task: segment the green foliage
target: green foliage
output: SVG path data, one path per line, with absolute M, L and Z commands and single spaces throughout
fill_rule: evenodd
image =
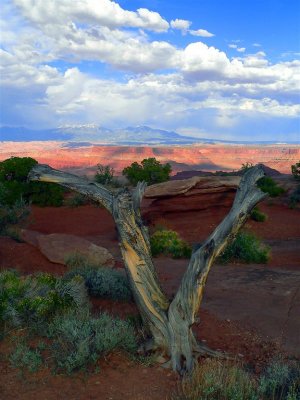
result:
M 257 181 L 257 185 L 263 192 L 268 193 L 270 197 L 277 197 L 284 193 L 285 191 L 282 187 L 278 186 L 278 184 L 270 177 L 264 176 Z
M 256 207 L 252 210 L 252 211 L 250 215 L 251 219 L 258 222 L 262 222 L 266 221 L 267 217 L 267 215 L 262 212 Z
M 107 298 L 118 300 L 127 301 L 132 300 L 132 294 L 127 277 L 127 276 L 116 270 L 110 268 L 100 267 L 89 265 L 81 256 L 73 256 L 66 261 L 67 265 L 72 269 L 64 275 L 64 280 L 72 279 L 76 276 L 81 276 L 84 280 L 87 289 L 89 294 L 96 297 Z
M 42 364 L 42 360 L 41 353 L 36 349 L 31 349 L 26 343 L 22 342 L 17 344 L 10 356 L 9 359 L 12 367 L 15 368 L 21 369 L 22 371 L 27 370 L 30 372 L 35 372 L 39 369 Z
M 56 278 L 49 274 L 41 274 L 34 276 L 21 277 L 14 271 L 7 270 L 0 273 L 0 325 L 8 327 L 18 327 L 29 326 L 38 330 L 43 330 L 44 325 L 59 312 L 66 309 L 80 307 L 87 304 L 87 297 L 85 285 L 83 279 L 77 276 L 67 282 L 61 279 Z
M 169 163 L 165 164 L 161 164 L 159 161 L 154 158 L 149 158 L 143 160 L 140 164 L 136 162 L 133 163 L 129 166 L 123 169 L 122 174 L 127 177 L 127 178 L 131 184 L 136 185 L 140 181 L 146 181 L 149 185 L 162 182 L 169 180 L 170 175 L 171 171 L 171 166 Z
M 300 161 L 291 166 L 291 170 L 292 174 L 293 175 L 295 179 L 299 180 L 300 178 Z
M 300 202 L 300 185 L 298 185 L 293 191 L 290 196 L 289 199 L 289 207 L 292 208 L 296 208 L 297 206 Z
M 275 360 L 268 366 L 260 378 L 259 383 L 258 391 L 263 398 L 263 399 L 278 400 L 276 399 L 296 400 L 300 398 L 300 363 L 294 362 L 286 363 L 281 360 Z
M 97 164 L 97 171 L 94 178 L 96 182 L 104 185 L 108 185 L 112 183 L 114 175 L 114 169 L 108 165 Z
M 51 206 L 58 207 L 63 205 L 63 199 L 64 189 L 58 185 L 53 183 L 37 182 L 29 182 L 27 190 L 25 193 L 26 198 L 34 204 L 38 205 L 42 207 Z
M 160 254 L 168 255 L 174 258 L 190 258 L 192 250 L 188 243 L 182 240 L 176 232 L 171 230 L 167 230 L 161 229 L 163 230 L 158 230 L 152 234 L 150 239 L 151 249 L 152 254 L 154 257 Z
M 48 333 L 49 338 L 53 340 L 52 350 L 56 366 L 59 370 L 66 370 L 67 374 L 75 370 L 87 367 L 90 363 L 94 363 L 100 355 L 106 354 L 117 348 L 132 352 L 136 350 L 137 346 L 136 339 L 133 327 L 128 323 L 119 319 L 114 319 L 106 314 L 101 314 L 96 318 L 92 318 L 87 310 L 81 310 L 81 312 L 69 312 L 68 314 L 57 316 L 49 326 Z
M 269 259 L 269 248 L 263 245 L 260 240 L 254 235 L 250 233 L 243 232 L 239 232 L 233 242 L 227 245 L 227 246 L 219 258 L 219 262 L 224 263 L 233 262 L 256 263 L 267 263 Z
M 223 362 L 213 359 L 207 359 L 202 361 L 195 369 L 191 377 L 183 378 L 180 389 L 179 394 L 172 398 L 175 400 L 254 400 L 258 400 L 256 393 L 255 380 L 246 372 L 241 367 L 236 366 L 229 362 Z
M 2 204 L 9 206 L 13 206 L 16 202 L 21 200 L 42 206 L 62 206 L 64 190 L 59 186 L 55 184 L 51 184 L 40 182 L 28 182 L 27 178 L 30 171 L 37 163 L 37 161 L 29 157 L 12 157 L 4 161 L 0 162 L 0 181 L 2 192 L 1 198 Z

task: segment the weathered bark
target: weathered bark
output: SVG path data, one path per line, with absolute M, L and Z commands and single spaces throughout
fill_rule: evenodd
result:
M 193 335 L 192 328 L 202 300 L 205 284 L 211 267 L 215 259 L 229 242 L 234 238 L 238 231 L 245 222 L 249 213 L 259 201 L 267 196 L 256 187 L 257 180 L 264 175 L 262 168 L 257 166 L 249 170 L 243 177 L 238 188 L 232 208 L 230 212 L 200 248 L 192 254 L 189 264 L 180 286 L 172 302 L 167 299 L 160 286 L 152 260 L 148 230 L 143 224 L 140 212 L 140 204 L 146 187 L 145 183 L 139 183 L 132 193 L 125 188 L 114 193 L 101 185 L 76 176 L 58 171 L 44 165 L 38 165 L 33 168 L 28 179 L 49 182 L 54 182 L 88 196 L 104 205 L 111 214 L 116 224 L 120 240 L 120 246 L 125 266 L 131 285 L 135 300 L 145 324 L 149 329 L 153 338 L 154 348 L 160 349 L 170 357 L 173 369 L 179 372 L 190 371 L 193 367 L 196 353 L 205 354 L 215 354 L 212 350 L 198 343 Z

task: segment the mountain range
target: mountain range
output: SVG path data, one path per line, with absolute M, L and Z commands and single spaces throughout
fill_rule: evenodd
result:
M 110 129 L 93 124 L 87 124 L 85 125 L 67 125 L 49 129 L 36 130 L 23 127 L 0 127 L 0 141 L 24 142 L 37 141 L 59 141 L 66 142 L 65 147 L 83 147 L 96 144 L 111 145 L 186 145 L 200 143 L 212 144 L 216 143 L 241 144 L 274 144 L 274 141 L 258 141 L 252 142 L 223 140 L 217 139 L 199 138 L 181 135 L 173 131 L 152 128 L 147 126 L 140 126 L 115 129 Z M 291 144 L 300 144 L 300 138 L 297 142 L 284 142 Z

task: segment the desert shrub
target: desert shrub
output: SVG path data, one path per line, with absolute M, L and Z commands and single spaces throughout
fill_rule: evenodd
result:
M 27 179 L 29 173 L 33 166 L 37 164 L 37 161 L 29 157 L 12 157 L 8 159 L 0 162 L 0 180 L 1 186 L 4 190 L 1 196 L 2 204 L 10 206 L 14 205 L 16 201 L 24 200 L 24 201 L 43 206 L 60 206 L 63 201 L 63 197 L 64 189 L 57 185 L 40 182 L 29 182 Z
M 232 262 L 257 263 L 267 263 L 269 258 L 269 248 L 265 246 L 261 243 L 261 240 L 254 235 L 250 233 L 244 232 L 239 232 L 233 242 L 227 245 L 227 246 L 219 258 L 219 262 L 224 263 Z
M 270 197 L 277 197 L 285 192 L 285 190 L 276 183 L 271 177 L 265 176 L 264 176 L 257 181 L 257 185 L 263 192 L 268 193 Z
M 292 400 L 296 400 L 300 398 L 300 362 L 291 362 L 287 363 L 281 360 L 275 360 L 270 364 L 268 365 L 260 378 L 259 382 L 258 391 L 260 395 L 263 399 L 277 400 L 278 399 Z
M 39 369 L 42 364 L 42 358 L 41 354 L 38 349 L 34 349 L 29 347 L 27 343 L 23 342 L 19 342 L 15 347 L 9 357 L 10 363 L 13 368 L 17 368 L 23 371 L 27 370 L 30 372 L 35 372 Z
M 291 170 L 292 174 L 293 175 L 295 179 L 299 180 L 300 178 L 300 161 L 291 166 Z
M 163 230 L 158 230 L 152 234 L 150 238 L 151 250 L 153 256 L 157 256 L 160 254 L 169 255 L 175 258 L 188 258 L 191 256 L 192 250 L 188 243 L 187 243 L 179 237 L 178 233 L 174 231 L 170 230 L 166 230 L 162 229 Z
M 243 163 L 239 171 L 238 171 L 241 175 L 245 174 L 248 170 L 254 167 L 253 163 L 249 162 L 245 162 L 247 163 Z
M 300 202 L 300 185 L 298 185 L 293 191 L 289 197 L 289 207 L 292 208 L 296 208 L 297 206 Z
M 79 193 L 72 193 L 72 194 L 69 198 L 65 200 L 64 204 L 70 207 L 77 207 L 88 204 L 89 200 L 87 197 Z
M 240 367 L 228 362 L 223 362 L 213 359 L 206 359 L 200 363 L 193 372 L 192 376 L 184 379 L 183 380 L 180 386 L 179 393 L 173 397 L 173 400 L 253 400 L 257 400 L 255 381 L 251 376 Z
M 127 276 L 116 270 L 110 268 L 90 266 L 87 264 L 78 266 L 79 261 L 75 259 L 72 269 L 64 275 L 64 280 L 72 279 L 76 276 L 82 276 L 89 294 L 96 297 L 107 298 L 117 300 L 128 301 L 132 299 L 132 294 Z M 70 262 L 68 264 L 70 267 Z
M 94 178 L 96 182 L 104 185 L 108 185 L 112 183 L 114 175 L 114 169 L 108 165 L 97 164 L 97 171 Z
M 123 169 L 122 174 L 127 177 L 127 178 L 131 184 L 136 185 L 140 181 L 146 181 L 149 185 L 162 182 L 169 180 L 170 175 L 171 171 L 171 167 L 169 163 L 165 164 L 161 164 L 159 161 L 154 158 L 149 158 L 143 160 L 140 164 L 136 162 L 133 163 L 129 166 Z
M 23 220 L 29 215 L 30 211 L 30 207 L 22 200 L 19 201 L 17 201 L 12 207 L 0 205 L 0 234 L 5 234 L 7 233 L 7 229 L 12 225 L 14 225 Z
M 0 273 L 0 322 L 3 327 L 18 327 L 27 326 L 33 329 L 39 330 L 43 330 L 45 325 L 59 312 L 63 310 L 79 307 L 87 304 L 87 295 L 85 285 L 83 279 L 78 276 L 67 282 L 61 279 L 56 278 L 49 274 L 40 274 L 36 276 L 21 277 L 16 271 L 7 270 Z
M 251 219 L 258 222 L 262 222 L 266 221 L 267 217 L 267 215 L 262 212 L 256 207 L 252 210 L 252 211 L 250 215 Z
M 57 316 L 49 326 L 48 333 L 49 338 L 53 340 L 52 350 L 56 368 L 70 373 L 75 370 L 85 368 L 90 364 L 95 362 L 100 355 L 106 354 L 115 349 L 121 349 L 131 352 L 136 350 L 137 344 L 134 330 L 132 326 L 128 323 L 119 319 L 115 319 L 106 314 L 101 314 L 96 318 L 92 318 L 87 310 L 82 310 L 79 312 L 69 312 L 68 314 Z

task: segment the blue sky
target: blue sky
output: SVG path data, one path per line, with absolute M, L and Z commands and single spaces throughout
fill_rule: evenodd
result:
M 221 139 L 266 140 L 300 140 L 299 116 L 300 62 L 300 2 L 296 0 L 205 0 L 168 1 L 164 0 L 120 0 L 116 2 L 109 0 L 0 0 L 1 10 L 0 28 L 1 32 L 1 125 L 24 126 L 37 129 L 74 124 L 96 124 L 112 128 L 141 125 L 177 131 L 183 134 Z

